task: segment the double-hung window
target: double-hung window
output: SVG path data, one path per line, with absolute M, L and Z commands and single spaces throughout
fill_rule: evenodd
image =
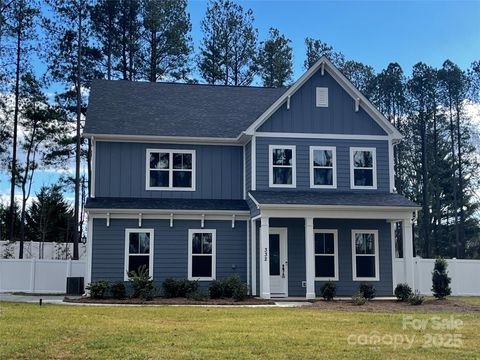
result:
M 146 158 L 146 186 L 147 190 L 184 190 L 191 191 L 195 190 L 195 150 L 177 150 L 147 149 Z
M 153 277 L 153 253 L 154 233 L 154 229 L 125 229 L 125 262 L 124 266 L 125 270 L 123 279 L 128 280 L 128 273 L 132 271 L 138 271 L 141 267 L 145 267 L 149 270 L 149 275 Z
M 189 254 L 188 263 L 188 278 L 191 280 L 214 280 L 216 275 L 216 230 L 197 229 L 190 229 L 188 233 L 188 250 Z
M 337 230 L 329 230 L 318 229 L 314 230 L 315 252 L 315 276 L 316 280 L 331 280 L 335 281 L 338 280 L 338 234 Z
M 376 189 L 377 187 L 376 155 L 376 148 L 350 148 L 350 165 L 351 189 Z
M 375 281 L 379 280 L 379 263 L 378 240 L 378 230 L 352 230 L 352 258 L 353 280 Z
M 310 188 L 336 188 L 336 147 L 312 146 L 310 148 Z
M 296 150 L 295 146 L 285 145 L 269 145 L 269 187 L 296 187 Z

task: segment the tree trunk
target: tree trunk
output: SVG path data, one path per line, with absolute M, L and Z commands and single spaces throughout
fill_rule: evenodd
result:
M 450 115 L 450 141 L 452 160 L 452 177 L 453 199 L 453 206 L 454 210 L 453 212 L 455 235 L 455 242 L 457 258 L 459 255 L 459 250 L 460 246 L 459 241 L 458 216 L 457 184 L 456 174 L 455 157 L 455 128 L 453 120 L 452 107 L 452 100 L 450 99 L 449 113 Z
M 458 192 L 460 211 L 460 219 L 458 232 L 459 234 L 457 252 L 457 258 L 461 259 L 465 257 L 464 228 L 465 216 L 464 212 L 463 191 L 463 171 L 462 150 L 462 146 L 460 118 L 460 114 L 461 110 L 459 105 L 457 101 L 456 108 L 457 146 L 458 170 Z
M 16 64 L 15 89 L 14 122 L 13 136 L 12 153 L 11 176 L 10 208 L 9 213 L 9 238 L 10 242 L 14 242 L 14 234 L 16 214 L 15 209 L 15 194 L 17 159 L 17 138 L 18 126 L 19 104 L 19 97 L 20 77 L 21 51 L 22 31 L 23 19 L 21 16 L 17 25 L 17 33 Z M 20 242 L 19 253 L 19 258 L 23 259 L 23 242 Z
M 80 206 L 79 202 L 80 198 L 80 169 L 81 133 L 81 78 L 82 74 L 81 69 L 82 43 L 82 15 L 83 0 L 79 0 L 78 32 L 77 62 L 76 86 L 77 98 L 77 108 L 76 131 L 76 155 L 75 159 L 76 163 L 75 176 L 75 189 L 74 212 L 74 223 L 73 246 L 73 260 L 78 260 L 79 256 L 78 252 L 79 232 L 79 212 Z
M 428 258 L 430 256 L 429 231 L 430 216 L 429 213 L 429 207 L 428 182 L 427 153 L 426 119 L 426 116 L 420 116 L 421 125 L 421 138 L 422 142 L 421 146 L 422 156 L 422 223 L 424 252 L 423 256 Z

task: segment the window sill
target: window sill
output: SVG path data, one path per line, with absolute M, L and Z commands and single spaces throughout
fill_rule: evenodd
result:
M 146 187 L 146 190 L 149 191 L 195 191 L 195 188 L 175 188 L 151 187 Z
M 371 278 L 361 277 L 353 277 L 353 281 L 380 281 L 380 278 L 378 277 Z
M 338 277 L 328 278 L 317 277 L 316 276 L 315 281 L 339 281 Z
M 190 277 L 189 275 L 188 280 L 191 281 L 213 281 L 216 279 L 213 277 Z

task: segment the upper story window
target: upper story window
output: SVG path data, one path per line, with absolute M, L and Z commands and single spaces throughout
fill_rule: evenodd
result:
M 310 146 L 310 188 L 336 188 L 336 147 Z
M 379 280 L 379 263 L 378 240 L 378 230 L 352 230 L 352 260 L 353 280 L 375 281 Z
M 377 187 L 376 155 L 376 148 L 350 148 L 350 167 L 351 189 L 376 189 Z
M 269 187 L 296 187 L 296 150 L 295 146 L 285 145 L 269 145 Z
M 147 171 L 146 178 L 146 186 L 147 190 L 178 190 L 195 191 L 195 150 L 179 150 L 147 149 L 146 158 L 146 167 Z
M 143 266 L 147 268 L 149 272 L 149 276 L 153 276 L 153 249 L 154 229 L 125 229 L 125 264 L 124 279 L 128 281 L 128 273 L 132 271 L 138 271 Z

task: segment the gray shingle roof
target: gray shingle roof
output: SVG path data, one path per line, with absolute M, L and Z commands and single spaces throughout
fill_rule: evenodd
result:
M 249 208 L 245 200 L 202 199 L 163 199 L 141 198 L 114 198 L 99 197 L 87 199 L 86 208 L 89 209 L 158 209 L 163 210 L 167 209 L 178 210 L 215 210 L 238 211 L 248 211 Z
M 117 80 L 111 81 L 103 80 L 97 80 L 92 83 L 89 100 L 89 104 L 84 132 L 90 134 L 144 135 L 155 136 L 175 136 L 198 137 L 235 138 L 260 116 L 269 106 L 285 92 L 286 88 L 239 87 L 193 84 L 136 82 Z
M 307 191 L 251 191 L 250 193 L 260 205 L 270 204 L 291 205 L 323 205 L 358 206 L 374 206 L 397 207 L 402 207 L 413 208 L 419 206 L 401 195 L 387 192 L 331 192 Z

